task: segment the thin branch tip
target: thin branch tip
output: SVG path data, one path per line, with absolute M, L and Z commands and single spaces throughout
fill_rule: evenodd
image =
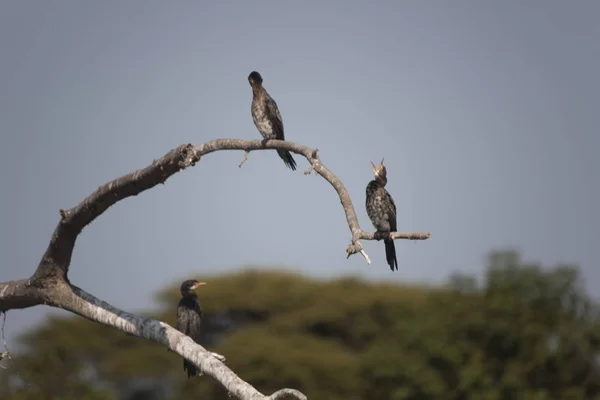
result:
M 353 246 L 354 245 L 350 245 L 346 250 L 347 255 L 347 259 L 353 254 L 355 253 Z
M 240 164 L 239 163 L 239 167 L 240 169 L 247 160 L 248 160 L 249 152 L 250 151 L 246 150 L 244 156 L 244 157 Z
M 360 253 L 361 253 L 369 265 L 371 264 L 371 262 L 370 258 L 366 252 L 365 253 L 364 249 L 361 249 Z
M 371 265 L 371 260 L 359 241 L 355 241 L 357 242 L 352 242 L 346 250 L 347 254 L 347 260 L 351 255 L 360 253 L 365 259 L 367 263 L 367 264 Z

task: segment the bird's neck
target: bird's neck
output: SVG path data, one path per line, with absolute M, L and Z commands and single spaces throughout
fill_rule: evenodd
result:
M 187 298 L 196 299 L 198 298 L 197 294 L 194 292 L 186 292 L 188 293 L 183 293 L 183 297 Z
M 253 97 L 257 98 L 260 97 L 264 96 L 266 93 L 266 91 L 262 85 L 256 85 L 252 86 L 253 93 Z
M 377 188 L 385 188 L 387 181 L 379 178 L 376 178 L 371 181 L 371 185 Z

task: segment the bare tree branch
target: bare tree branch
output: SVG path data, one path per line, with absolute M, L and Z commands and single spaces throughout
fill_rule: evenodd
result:
M 13 309 L 19 309 L 31 307 L 37 305 L 43 304 L 45 299 L 43 292 L 37 288 L 31 287 L 28 279 L 22 279 L 22 280 L 2 282 L 0 284 L 0 312 L 2 312 Z
M 278 391 L 277 391 L 267 398 L 267 400 L 277 400 L 284 399 L 287 397 L 294 397 L 301 400 L 306 400 L 307 398 L 305 395 L 298 391 L 293 389 L 282 389 Z
M 425 240 L 430 237 L 430 233 L 408 232 L 396 232 L 386 233 L 376 232 L 372 233 L 368 232 L 362 232 L 360 236 L 361 239 L 370 240 L 380 240 L 388 238 L 395 239 L 421 240 Z
M 111 181 L 101 186 L 93 193 L 76 206 L 68 210 L 60 210 L 61 219 L 52 236 L 48 247 L 32 280 L 34 284 L 41 278 L 57 277 L 66 279 L 76 238 L 84 227 L 89 224 L 110 207 L 120 200 L 136 195 L 159 184 L 165 182 L 167 178 L 184 168 L 193 164 L 198 160 L 192 151 L 193 147 L 189 144 L 177 147 L 144 169 L 138 170 Z
M 188 337 L 165 323 L 117 309 L 70 283 L 68 273 L 75 242 L 82 230 L 111 206 L 124 199 L 138 194 L 166 181 L 172 175 L 188 167 L 193 166 L 205 155 L 222 150 L 241 150 L 246 152 L 240 167 L 247 159 L 250 151 L 272 149 L 287 150 L 306 157 L 310 165 L 308 172 L 314 171 L 330 183 L 339 195 L 352 236 L 350 245 L 347 250 L 348 256 L 360 252 L 370 264 L 370 260 L 359 240 L 380 240 L 384 238 L 420 240 L 429 239 L 430 233 L 410 233 L 394 232 L 387 234 L 365 232 L 360 227 L 350 195 L 339 178 L 323 165 L 318 155 L 318 150 L 288 141 L 268 140 L 215 139 L 197 146 L 189 144 L 181 145 L 143 169 L 135 171 L 104 184 L 72 209 L 60 210 L 61 218 L 51 237 L 50 242 L 34 274 L 28 279 L 0 283 L 0 311 L 30 307 L 43 304 L 65 309 L 86 318 L 120 330 L 128 334 L 146 338 L 162 344 L 195 364 L 203 373 L 216 379 L 233 395 L 241 399 L 279 399 L 290 396 L 300 399 L 307 399 L 302 393 L 292 389 L 283 389 L 267 397 L 245 382 L 220 361 L 225 357 L 208 351 Z

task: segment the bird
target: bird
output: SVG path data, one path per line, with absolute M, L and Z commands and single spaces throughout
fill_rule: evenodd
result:
M 396 213 L 396 206 L 394 200 L 385 188 L 387 181 L 387 173 L 386 168 L 383 164 L 383 157 L 378 167 L 371 160 L 371 165 L 373 169 L 374 179 L 367 184 L 366 191 L 366 207 L 367 213 L 373 225 L 378 232 L 386 233 L 391 232 L 396 232 L 397 228 Z M 384 239 L 387 263 L 392 271 L 398 270 L 394 241 L 390 239 Z
M 182 297 L 179 302 L 177 308 L 176 325 L 176 329 L 188 336 L 197 343 L 199 343 L 200 337 L 200 332 L 202 317 L 202 311 L 197 295 L 194 290 L 198 287 L 207 283 L 194 280 L 186 280 L 181 284 L 180 289 Z M 183 365 L 183 369 L 187 372 L 188 378 L 198 375 L 196 366 L 184 358 Z
M 260 73 L 256 71 L 252 71 L 247 77 L 253 92 L 253 97 L 251 105 L 251 112 L 254 124 L 265 140 L 274 139 L 281 140 L 285 140 L 284 133 L 284 128 L 281 116 L 277 104 L 262 85 L 263 79 Z M 286 166 L 293 170 L 296 170 L 296 163 L 290 152 L 286 150 L 277 150 L 278 155 L 282 158 Z

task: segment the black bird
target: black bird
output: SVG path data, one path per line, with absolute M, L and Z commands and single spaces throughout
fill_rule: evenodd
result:
M 251 113 L 255 125 L 265 140 L 274 139 L 281 140 L 285 140 L 284 135 L 284 129 L 282 119 L 277 105 L 262 85 L 263 80 L 261 75 L 257 72 L 253 70 L 247 78 L 253 91 L 253 98 L 251 106 Z M 283 150 L 277 150 L 278 154 L 283 160 L 286 166 L 296 171 L 296 163 L 289 151 Z
M 378 168 L 371 160 L 375 179 L 369 182 L 366 188 L 366 205 L 367 213 L 377 231 L 385 233 L 390 232 L 396 232 L 397 228 L 396 213 L 396 207 L 393 199 L 385 188 L 387 182 L 386 169 L 383 165 L 383 158 Z M 387 262 L 391 270 L 398 269 L 394 241 L 389 239 L 384 239 Z
M 198 343 L 200 339 L 200 333 L 202 314 L 202 310 L 198 301 L 198 297 L 194 290 L 201 285 L 207 284 L 196 280 L 186 280 L 181 285 L 180 289 L 182 297 L 177 306 L 176 329 L 185 334 Z M 188 379 L 197 375 L 197 367 L 184 358 L 183 365 L 184 371 L 187 371 Z

